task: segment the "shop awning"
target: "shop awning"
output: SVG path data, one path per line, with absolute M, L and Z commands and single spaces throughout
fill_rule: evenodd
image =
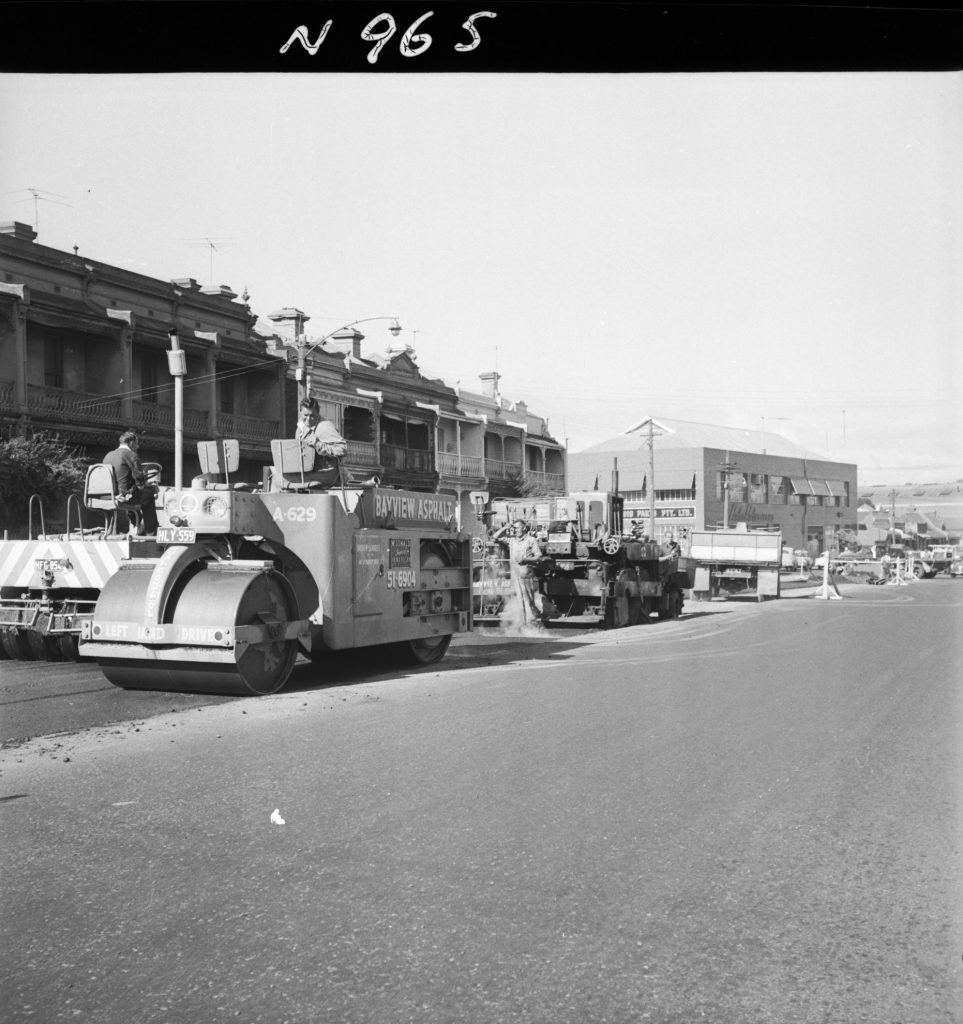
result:
M 846 486 L 844 482 L 835 480 L 827 480 L 826 483 L 829 489 L 830 496 L 844 498 L 846 495 Z
M 826 481 L 811 479 L 809 482 L 812 488 L 812 493 L 817 496 L 831 496 L 831 492 Z
M 792 488 L 794 494 L 801 495 L 811 495 L 814 493 L 812 489 L 810 481 L 806 478 L 798 478 L 792 477 L 790 480 Z
M 684 471 L 677 470 L 661 471 L 657 468 L 654 474 L 654 486 L 656 491 L 683 490 L 687 491 L 694 490 L 694 472 L 690 470 Z

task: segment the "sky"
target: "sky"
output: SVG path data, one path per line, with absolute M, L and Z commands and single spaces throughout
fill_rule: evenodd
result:
M 612 437 L 651 415 L 772 432 L 834 460 L 857 464 L 861 483 L 941 482 L 963 478 L 960 342 L 963 320 L 963 76 L 954 72 L 593 74 L 0 74 L 0 220 L 35 224 L 39 242 L 165 280 L 187 277 L 248 292 L 254 314 L 295 306 L 311 317 L 305 331 L 317 338 L 356 318 L 398 317 L 424 375 L 481 392 L 480 374 L 497 369 L 506 400 L 523 400 L 574 453 Z M 365 354 L 387 349 L 389 320 L 363 324 Z

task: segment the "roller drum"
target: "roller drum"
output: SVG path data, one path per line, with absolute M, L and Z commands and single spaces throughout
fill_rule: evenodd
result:
M 247 696 L 267 695 L 278 691 L 288 679 L 299 652 L 297 640 L 281 640 L 233 648 L 231 661 L 214 660 L 214 656 L 223 657 L 224 648 L 182 647 L 183 657 L 175 661 L 134 658 L 99 659 L 101 669 L 109 681 L 122 688 Z M 296 618 L 296 601 L 289 583 L 282 575 L 273 571 L 246 572 L 204 569 L 192 576 L 171 598 L 172 607 L 163 615 L 163 622 L 201 629 L 253 625 L 265 622 L 286 622 Z M 118 573 L 106 584 L 97 607 L 96 618 L 103 621 L 130 619 L 132 609 L 143 609 L 151 572 L 133 570 Z M 118 645 L 118 654 L 123 654 L 123 645 Z

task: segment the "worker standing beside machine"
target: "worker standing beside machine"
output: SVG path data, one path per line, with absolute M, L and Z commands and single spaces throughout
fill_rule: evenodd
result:
M 536 605 L 537 582 L 534 567 L 542 559 L 543 551 L 528 522 L 522 519 L 506 524 L 493 534 L 492 539 L 506 544 L 508 548 L 511 578 L 514 592 L 519 604 L 521 623 L 528 624 L 540 622 L 542 617 Z M 507 539 L 502 542 L 502 537 L 507 534 Z

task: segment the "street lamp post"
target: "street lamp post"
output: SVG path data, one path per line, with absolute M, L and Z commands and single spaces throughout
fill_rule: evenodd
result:
M 186 353 L 180 347 L 176 326 L 168 331 L 171 348 L 167 353 L 169 370 L 174 379 L 174 485 L 175 489 L 181 489 L 183 476 L 183 382 L 186 371 Z
M 377 316 L 358 319 L 342 325 L 308 345 L 303 332 L 303 326 L 310 318 L 297 308 L 287 308 L 270 314 L 268 318 L 277 324 L 292 322 L 294 326 L 297 356 L 296 379 L 298 383 L 298 403 L 310 395 L 309 379 L 307 375 L 307 356 L 315 349 L 341 331 L 359 324 L 377 320 L 391 320 L 392 324 L 388 331 L 396 338 L 401 332 L 402 328 L 397 317 L 387 316 Z

